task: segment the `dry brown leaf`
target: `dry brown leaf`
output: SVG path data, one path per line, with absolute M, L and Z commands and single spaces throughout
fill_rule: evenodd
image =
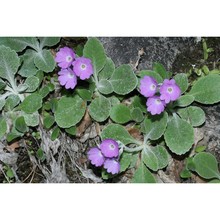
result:
M 11 152 L 13 152 L 18 148 L 20 147 L 18 140 L 17 142 L 15 142 L 7 146 L 6 149 Z
M 77 131 L 76 135 L 77 137 L 81 137 L 87 128 L 91 125 L 92 121 L 88 111 L 88 109 L 87 109 L 82 121 L 81 122 L 79 126 L 77 127 Z
M 141 141 L 143 140 L 143 138 L 139 129 L 132 127 L 128 128 L 127 129 L 127 130 L 129 133 L 133 138 L 138 140 Z
M 52 49 L 50 50 L 54 58 L 56 55 L 56 53 L 54 49 Z

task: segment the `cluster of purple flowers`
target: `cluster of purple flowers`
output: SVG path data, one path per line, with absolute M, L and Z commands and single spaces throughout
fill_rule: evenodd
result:
M 165 79 L 162 84 L 158 84 L 156 80 L 153 77 L 149 76 L 144 76 L 140 81 L 140 93 L 147 98 L 148 98 L 146 103 L 147 107 L 147 111 L 149 111 L 152 115 L 161 114 L 164 110 L 167 104 L 178 99 L 181 95 L 181 91 L 179 87 L 176 83 L 174 79 Z
M 104 165 L 104 167 L 107 171 L 108 173 L 115 174 L 119 173 L 120 169 L 119 156 L 119 146 L 117 142 L 115 140 L 111 139 L 106 139 L 102 141 L 102 142 L 98 147 L 94 147 L 89 150 L 88 153 L 88 159 L 92 162 L 90 163 L 96 166 L 96 167 L 100 167 Z
M 64 47 L 59 50 L 56 55 L 55 60 L 60 68 L 62 69 L 58 72 L 59 77 L 58 78 L 59 81 L 62 86 L 65 86 L 66 89 L 74 89 L 77 83 L 77 77 L 78 77 L 82 80 L 88 79 L 93 73 L 93 68 L 91 60 L 87 58 L 83 57 L 76 57 L 75 53 L 72 49 L 68 47 Z

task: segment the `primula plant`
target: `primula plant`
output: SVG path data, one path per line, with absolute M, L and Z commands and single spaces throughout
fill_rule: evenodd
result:
M 61 38 L 27 38 L 0 38 L 0 138 L 10 142 L 25 135 L 30 129 L 36 127 L 41 123 L 51 134 L 51 141 L 57 140 L 64 133 L 73 139 L 77 139 L 77 131 L 87 114 L 96 123 L 100 125 L 100 142 L 93 146 L 86 146 L 86 154 L 88 161 L 88 166 L 101 176 L 105 181 L 121 175 L 128 170 L 133 170 L 131 182 L 136 183 L 153 183 L 159 181 L 156 174 L 161 170 L 165 170 L 172 158 L 180 155 L 186 159 L 185 167 L 180 176 L 189 179 L 192 173 L 209 180 L 218 181 L 220 175 L 215 157 L 207 152 L 201 152 L 197 149 L 196 153 L 188 155 L 195 150 L 195 129 L 202 126 L 205 121 L 205 114 L 201 106 L 214 104 L 220 102 L 220 75 L 212 73 L 204 75 L 194 82 L 189 81 L 187 74 L 181 73 L 173 74 L 165 70 L 164 66 L 155 61 L 152 70 L 146 70 L 136 71 L 130 64 L 124 64 L 116 67 L 112 59 L 106 55 L 103 45 L 97 38 L 89 38 L 80 52 L 68 46 L 56 48 Z

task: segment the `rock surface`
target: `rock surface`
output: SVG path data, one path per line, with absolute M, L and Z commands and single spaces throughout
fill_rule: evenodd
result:
M 182 53 L 186 51 L 191 51 L 196 47 L 197 38 L 181 37 L 99 37 L 100 40 L 103 44 L 108 56 L 114 61 L 116 66 L 123 64 L 130 64 L 128 63 L 134 64 L 138 59 L 138 51 L 143 47 L 144 54 L 139 65 L 139 70 L 146 69 L 152 69 L 152 64 L 155 62 L 159 62 L 163 64 L 168 71 L 172 70 L 172 65 L 176 58 L 178 54 Z

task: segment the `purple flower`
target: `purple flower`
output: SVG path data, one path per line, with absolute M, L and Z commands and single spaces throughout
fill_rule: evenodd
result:
M 119 154 L 119 148 L 118 144 L 115 140 L 111 139 L 105 139 L 105 141 L 104 139 L 100 145 L 100 148 L 102 153 L 105 157 L 110 158 L 117 157 Z
M 181 93 L 181 91 L 179 87 L 176 83 L 174 79 L 169 80 L 167 79 L 166 78 L 160 88 L 160 94 L 161 92 L 160 99 L 165 101 L 165 103 L 169 103 L 170 101 L 174 101 L 178 99 L 180 97 Z
M 106 159 L 106 161 L 104 163 L 104 167 L 107 171 L 109 173 L 116 174 L 120 172 L 120 164 L 117 160 L 113 159 Z
M 105 159 L 103 155 L 99 149 L 100 148 L 95 147 L 93 148 L 91 148 L 88 152 L 88 157 L 92 164 L 96 166 L 97 167 L 99 167 L 103 165 L 105 161 Z
M 82 57 L 78 57 L 80 58 L 76 58 L 74 62 L 72 63 L 73 65 L 73 69 L 75 73 L 78 77 L 80 77 L 81 80 L 84 80 L 90 78 L 90 77 L 93 73 L 93 67 L 90 59 Z
M 156 81 L 153 77 L 149 76 L 144 76 L 140 81 L 140 92 L 143 96 L 148 97 L 154 96 L 157 91 L 157 87 L 158 85 Z
M 59 76 L 58 79 L 61 85 L 64 86 L 64 84 L 66 89 L 67 89 L 71 88 L 72 89 L 76 86 L 77 82 L 77 78 L 73 71 L 69 68 L 67 69 L 63 69 L 60 71 L 58 73 Z
M 164 101 L 161 100 L 159 96 L 154 96 L 149 98 L 148 99 L 146 104 L 147 106 L 147 110 L 153 115 L 159 114 L 164 111 L 165 105 L 166 105 Z
M 72 49 L 68 47 L 63 47 L 65 48 L 61 48 L 56 54 L 55 60 L 58 64 L 58 66 L 62 68 L 66 68 L 70 67 L 76 56 L 76 55 Z

